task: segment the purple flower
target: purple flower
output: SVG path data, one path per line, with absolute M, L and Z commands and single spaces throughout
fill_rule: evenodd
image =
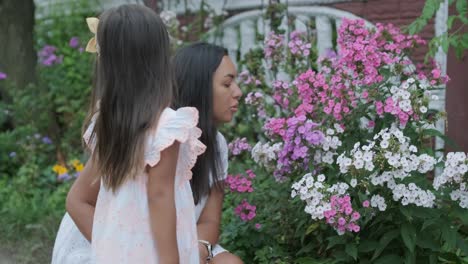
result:
M 79 42 L 79 38 L 75 36 L 76 37 L 72 37 L 69 42 L 69 46 L 72 48 L 78 48 L 80 43 Z
M 241 154 L 242 152 L 251 150 L 251 147 L 247 141 L 247 139 L 245 138 L 238 138 L 236 139 L 228 145 L 229 150 L 230 150 L 232 155 L 236 156 Z
M 59 175 L 58 178 L 59 181 L 67 181 L 71 179 L 72 177 L 67 173 L 66 173 Z
M 3 80 L 7 78 L 7 74 L 3 72 L 0 72 L 0 80 Z
M 336 52 L 332 49 L 329 48 L 326 50 L 325 57 L 331 59 L 338 57 L 337 56 Z
M 52 144 L 52 140 L 48 137 L 46 136 L 42 138 L 42 142 L 45 144 Z
M 50 45 L 46 45 L 38 52 L 39 62 L 44 66 L 51 66 L 55 64 L 59 64 L 62 63 L 63 57 L 64 56 L 57 56 L 55 53 L 57 49 L 56 47 Z

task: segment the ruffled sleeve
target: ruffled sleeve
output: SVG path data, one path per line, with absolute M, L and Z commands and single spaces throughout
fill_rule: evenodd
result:
M 91 119 L 90 123 L 85 131 L 83 135 L 83 139 L 87 147 L 91 152 L 91 153 L 94 151 L 96 143 L 96 140 L 95 133 L 93 133 L 95 125 L 98 115 L 98 113 L 95 113 Z
M 166 108 L 161 115 L 156 132 L 148 135 L 147 143 L 145 153 L 145 163 L 151 166 L 155 166 L 160 160 L 161 152 L 172 145 L 176 140 L 181 143 L 179 150 L 179 156 L 176 173 L 184 175 L 186 179 L 190 179 L 192 174 L 191 169 L 195 165 L 197 157 L 205 151 L 206 147 L 199 139 L 202 132 L 197 126 L 198 122 L 198 112 L 196 108 L 190 107 L 184 107 L 177 110 Z

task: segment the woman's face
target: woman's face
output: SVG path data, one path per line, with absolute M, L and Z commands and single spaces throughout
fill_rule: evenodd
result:
M 232 119 L 234 114 L 238 109 L 239 100 L 242 95 L 242 93 L 239 87 L 235 81 L 237 76 L 237 72 L 235 66 L 231 60 L 228 56 L 224 56 L 220 64 L 216 70 L 213 77 L 213 101 L 214 120 L 217 124 L 230 122 Z

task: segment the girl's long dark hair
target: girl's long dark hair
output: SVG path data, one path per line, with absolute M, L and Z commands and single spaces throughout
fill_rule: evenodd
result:
M 154 129 L 164 108 L 170 106 L 173 96 L 173 76 L 170 63 L 170 48 L 168 32 L 159 16 L 152 10 L 141 5 L 123 5 L 106 11 L 100 16 L 97 35 L 99 50 L 96 66 L 95 84 L 92 94 L 92 99 L 89 116 L 99 113 L 93 133 L 97 142 L 92 158 L 96 160 L 105 186 L 115 191 L 126 180 L 135 176 L 138 169 L 142 169 L 146 133 L 151 129 Z
M 201 141 L 207 146 L 205 153 L 198 157 L 196 164 L 192 170 L 193 174 L 191 182 L 192 190 L 195 203 L 197 205 L 202 197 L 209 194 L 210 190 L 210 172 L 212 175 L 214 186 L 221 188 L 220 179 L 220 175 L 221 163 L 217 139 L 217 128 L 213 116 L 213 77 L 216 70 L 219 66 L 224 56 L 228 55 L 227 49 L 212 44 L 204 43 L 196 43 L 178 50 L 174 57 L 173 62 L 176 83 L 177 87 L 175 105 L 176 108 L 186 106 L 196 107 L 199 112 L 199 127 L 202 131 Z

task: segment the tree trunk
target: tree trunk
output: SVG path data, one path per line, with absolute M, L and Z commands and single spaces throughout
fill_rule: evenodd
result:
M 34 48 L 33 40 L 34 24 L 34 10 L 35 8 L 33 0 L 0 0 L 0 72 L 5 72 L 8 76 L 8 80 L 16 84 L 19 89 L 30 83 L 35 81 L 35 69 L 37 58 Z

